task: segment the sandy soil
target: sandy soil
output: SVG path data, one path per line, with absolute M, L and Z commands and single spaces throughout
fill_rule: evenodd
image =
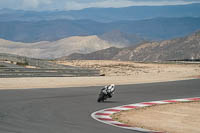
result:
M 72 66 L 78 66 L 86 68 L 100 69 L 101 74 L 105 74 L 107 76 L 144 76 L 149 75 L 147 76 L 153 75 L 157 75 L 157 76 L 166 74 L 166 76 L 176 74 L 182 75 L 182 77 L 187 77 L 193 75 L 200 75 L 200 64 L 169 64 L 149 63 L 137 63 L 126 61 L 111 61 L 93 60 L 74 60 L 70 61 L 59 61 L 56 63 Z
M 68 62 L 57 62 L 59 63 L 72 66 L 82 66 L 80 67 L 99 69 L 101 72 L 101 74 L 105 74 L 105 76 L 97 77 L 69 77 L 41 78 L 0 78 L 0 89 L 17 89 L 40 88 L 55 88 L 64 87 L 97 86 L 102 86 L 113 83 L 117 85 L 124 84 L 137 84 L 142 83 L 163 82 L 181 80 L 192 79 L 200 75 L 200 64 L 185 64 L 187 65 L 179 64 L 157 64 L 145 63 L 147 64 L 141 63 L 126 62 L 114 61 L 70 61 Z
M 174 104 L 160 105 L 144 108 L 131 110 L 129 111 L 124 111 L 116 114 L 112 117 L 117 120 L 128 124 L 133 126 L 140 127 L 153 130 L 169 133 L 200 133 L 200 102 L 192 102 L 190 103 L 182 103 Z

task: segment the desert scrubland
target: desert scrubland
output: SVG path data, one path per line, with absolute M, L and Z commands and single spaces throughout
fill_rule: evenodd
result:
M 158 76 L 165 75 L 166 77 L 171 76 L 174 74 L 178 74 L 181 77 L 185 77 L 194 76 L 199 74 L 200 76 L 200 64 L 193 64 L 173 63 L 137 63 L 129 61 L 112 61 L 106 60 L 108 61 L 98 60 L 73 60 L 71 61 L 59 61 L 56 63 L 72 66 L 77 66 L 87 68 L 99 69 L 103 75 L 108 76 L 148 76 L 152 75 L 153 76 L 157 75 Z
M 155 82 L 163 82 L 179 80 L 183 80 L 197 78 L 200 74 L 200 64 L 177 64 L 173 63 L 169 64 L 151 63 L 139 63 L 120 61 L 103 61 L 99 60 L 89 61 L 88 60 L 82 61 L 76 60 L 78 61 L 57 61 L 57 63 L 66 65 L 82 67 L 86 68 L 99 69 L 102 76 L 96 77 L 51 77 L 39 78 L 41 77 L 35 78 L 0 78 L 0 89 L 15 89 L 48 88 L 52 88 L 73 87 L 96 86 L 102 86 L 113 83 L 117 85 L 128 84 L 150 83 Z

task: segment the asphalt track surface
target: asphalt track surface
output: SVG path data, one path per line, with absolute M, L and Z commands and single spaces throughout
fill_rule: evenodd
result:
M 113 98 L 108 101 L 104 103 L 97 103 L 96 101 L 98 94 L 100 90 L 100 87 L 70 88 L 41 89 L 17 90 L 0 90 L 0 133 L 139 133 L 136 131 L 128 130 L 115 127 L 101 123 L 91 118 L 91 113 L 98 110 L 106 108 L 135 103 L 150 101 L 162 100 L 169 99 L 174 99 L 192 97 L 200 97 L 200 78 L 195 80 L 181 81 L 174 82 L 145 84 L 133 85 L 125 85 L 116 87 L 116 93 Z

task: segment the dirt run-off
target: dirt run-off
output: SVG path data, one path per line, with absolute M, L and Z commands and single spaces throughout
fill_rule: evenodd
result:
M 200 133 L 200 102 L 188 102 L 186 103 L 180 103 L 172 104 L 158 105 L 150 107 L 135 109 L 114 114 L 113 117 L 116 120 L 125 123 L 134 127 L 140 127 L 142 128 L 154 130 L 167 133 Z

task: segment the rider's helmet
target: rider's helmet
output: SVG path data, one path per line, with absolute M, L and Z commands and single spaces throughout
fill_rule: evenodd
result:
M 115 85 L 113 84 L 112 84 L 108 86 L 108 91 L 109 93 L 113 93 L 115 89 Z

